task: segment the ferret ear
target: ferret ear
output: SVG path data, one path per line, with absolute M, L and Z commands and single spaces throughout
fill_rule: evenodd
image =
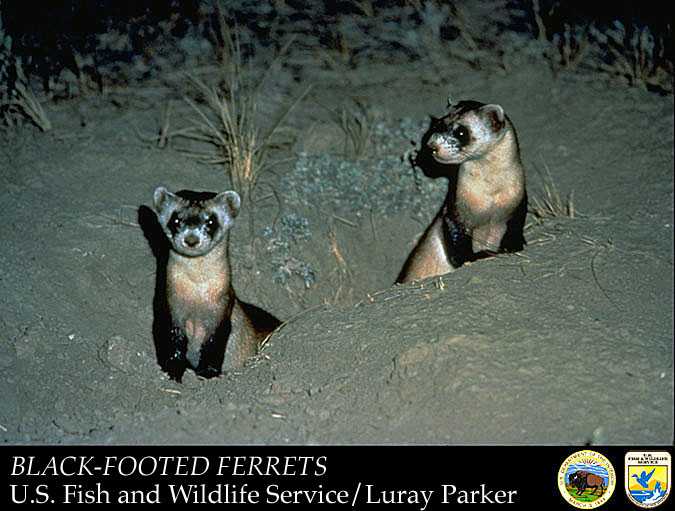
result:
M 487 120 L 492 129 L 495 133 L 499 133 L 504 127 L 506 122 L 505 119 L 505 114 L 503 109 L 500 105 L 496 104 L 489 104 L 483 106 L 480 110 Z
M 170 192 L 163 186 L 158 186 L 155 190 L 153 194 L 153 200 L 154 210 L 161 216 L 167 209 L 176 204 L 178 197 L 174 194 Z
M 437 117 L 431 114 L 429 114 L 429 120 L 430 118 L 429 125 L 430 129 L 435 130 L 441 129 L 445 126 L 443 121 L 443 117 Z
M 241 199 L 238 193 L 234 191 L 225 191 L 217 195 L 214 200 L 225 207 L 226 211 L 233 220 L 239 213 L 241 205 Z

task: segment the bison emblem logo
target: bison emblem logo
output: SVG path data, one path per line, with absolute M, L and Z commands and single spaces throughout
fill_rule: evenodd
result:
M 570 455 L 563 463 L 558 474 L 558 484 L 561 494 L 566 501 L 573 506 L 582 509 L 594 509 L 605 503 L 611 496 L 614 490 L 616 482 L 616 476 L 613 466 L 605 456 L 594 451 L 584 450 Z
M 569 474 L 569 485 L 577 488 L 577 495 L 583 494 L 588 487 L 593 489 L 591 495 L 595 495 L 598 488 L 600 491 L 599 495 L 602 495 L 606 488 L 604 478 L 596 474 L 581 470 Z

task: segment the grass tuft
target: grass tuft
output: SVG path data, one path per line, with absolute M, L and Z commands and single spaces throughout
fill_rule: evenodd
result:
M 619 77 L 628 82 L 631 86 L 646 89 L 652 88 L 662 91 L 673 92 L 673 68 L 672 57 L 667 57 L 668 40 L 663 36 L 655 36 L 648 26 L 640 27 L 634 24 L 626 25 L 617 20 L 612 27 L 602 31 L 592 25 L 589 30 L 590 34 L 598 46 L 604 51 L 605 57 L 599 64 L 599 69 L 611 75 Z
M 182 137 L 211 145 L 216 151 L 194 151 L 189 153 L 206 163 L 224 165 L 232 186 L 241 194 L 243 202 L 250 200 L 260 175 L 268 167 L 270 149 L 279 145 L 277 138 L 288 115 L 309 91 L 309 87 L 289 105 L 280 111 L 268 127 L 261 127 L 258 111 L 261 100 L 260 93 L 268 74 L 264 75 L 259 82 L 254 84 L 246 82 L 239 39 L 229 28 L 222 28 L 220 34 L 224 41 L 225 49 L 221 54 L 221 67 L 224 77 L 218 85 L 210 85 L 198 78 L 190 77 L 190 81 L 198 93 L 201 103 L 185 95 L 185 100 L 195 114 L 191 128 L 181 133 Z M 281 50 L 280 55 L 287 49 L 288 44 Z
M 7 125 L 12 126 L 18 123 L 21 117 L 28 119 L 43 132 L 51 130 L 52 126 L 40 102 L 31 89 L 29 81 L 24 72 L 21 60 L 12 54 L 12 40 L 9 35 L 5 36 L 0 19 L 0 116 Z
M 346 156 L 352 156 L 357 159 L 362 158 L 371 144 L 374 124 L 377 118 L 372 109 L 360 100 L 355 100 L 353 106 L 343 105 L 338 111 L 334 112 L 334 119 L 336 123 L 344 133 L 345 137 L 344 151 Z
M 533 196 L 530 201 L 530 213 L 540 222 L 546 219 L 563 217 L 576 218 L 578 214 L 574 204 L 574 190 L 564 197 L 560 192 L 551 175 L 548 167 L 545 163 L 546 176 L 538 171 L 542 184 L 542 189 L 540 195 Z

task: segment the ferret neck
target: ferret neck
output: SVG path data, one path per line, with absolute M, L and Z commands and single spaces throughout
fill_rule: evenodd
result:
M 185 256 L 173 250 L 170 251 L 169 261 L 172 265 L 180 267 L 191 273 L 206 275 L 213 272 L 220 272 L 224 273 L 229 277 L 231 274 L 231 270 L 229 258 L 228 239 L 226 238 L 205 255 L 193 257 Z
M 473 173 L 480 172 L 485 168 L 492 172 L 496 169 L 500 168 L 507 169 L 512 168 L 514 164 L 519 162 L 519 150 L 514 130 L 510 126 L 500 141 L 494 144 L 486 154 L 480 158 L 467 161 L 460 166 L 460 174 L 468 172 Z

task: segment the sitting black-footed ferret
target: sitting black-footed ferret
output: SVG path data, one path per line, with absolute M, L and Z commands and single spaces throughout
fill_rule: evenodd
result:
M 396 281 L 401 283 L 444 274 L 452 271 L 466 262 L 499 252 L 514 252 L 522 250 L 525 243 L 523 231 L 527 209 L 527 199 L 524 168 L 521 162 L 517 137 L 514 127 L 501 106 L 470 101 L 461 101 L 451 107 L 447 115 L 439 119 L 432 118 L 431 125 L 422 139 L 422 146 L 414 161 L 429 177 L 447 177 L 449 181 L 447 196 L 440 210 L 409 256 Z
M 162 187 L 157 187 L 153 197 L 154 210 L 170 244 L 166 270 L 166 296 L 171 325 L 167 341 L 171 345 L 165 367 L 171 377 L 180 381 L 187 366 L 191 366 L 199 376 L 210 377 L 220 375 L 221 368 L 232 369 L 241 367 L 247 359 L 256 354 L 261 343 L 280 323 L 276 318 L 259 308 L 241 301 L 237 297 L 231 283 L 231 269 L 229 257 L 229 231 L 240 208 L 240 197 L 234 190 L 220 193 L 180 191 L 175 194 Z

